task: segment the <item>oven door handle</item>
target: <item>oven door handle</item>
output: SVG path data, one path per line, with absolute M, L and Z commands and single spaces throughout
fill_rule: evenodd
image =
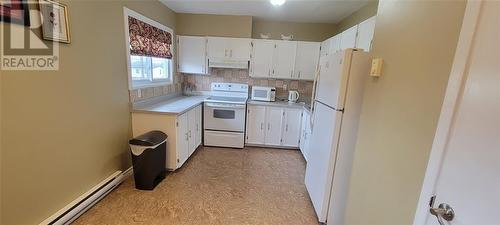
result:
M 245 105 L 243 104 L 229 104 L 211 103 L 205 103 L 206 108 L 207 107 L 214 108 L 234 109 L 245 109 Z

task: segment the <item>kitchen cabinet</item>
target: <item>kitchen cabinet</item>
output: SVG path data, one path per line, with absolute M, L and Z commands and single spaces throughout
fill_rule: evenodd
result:
M 295 65 L 294 74 L 292 78 L 296 79 L 307 80 L 314 80 L 316 72 L 319 59 L 320 51 L 320 43 L 316 42 L 308 42 L 298 41 L 297 44 Z
M 328 54 L 333 54 L 341 50 L 340 44 L 341 40 L 341 35 L 339 34 L 335 36 L 330 38 L 330 43 L 328 51 Z
M 312 132 L 310 119 L 311 117 L 310 112 L 306 110 L 304 110 L 301 125 L 301 132 L 300 143 L 299 147 L 302 153 L 305 160 L 307 161 L 308 159 L 308 155 L 310 150 L 309 147 L 309 143 L 310 137 Z
M 302 115 L 302 109 L 298 108 L 292 108 L 273 106 L 266 106 L 249 104 L 247 110 L 246 145 L 257 145 L 261 146 L 264 145 L 278 147 L 278 146 L 290 148 L 298 148 L 301 137 Z
M 285 110 L 284 108 L 283 120 L 282 118 L 283 123 L 282 140 L 282 146 L 294 147 L 298 147 L 300 138 L 301 130 L 302 109 L 300 109 L 286 108 Z
M 177 140 L 178 162 L 178 167 L 182 166 L 187 159 L 193 154 L 196 149 L 201 143 L 201 118 L 202 116 L 201 105 L 200 105 L 177 117 L 177 132 L 178 136 L 176 142 Z
M 251 65 L 249 73 L 250 77 L 270 77 L 273 63 L 274 45 L 274 41 L 270 40 L 258 39 L 252 40 L 252 46 Z
M 177 43 L 178 53 L 177 57 L 178 61 L 178 72 L 194 74 L 206 74 L 207 72 L 206 44 L 206 37 L 186 36 L 177 36 Z
M 195 121 L 196 125 L 195 126 L 196 130 L 195 143 L 195 148 L 201 145 L 202 141 L 202 136 L 203 134 L 202 129 L 203 131 L 202 123 L 202 119 L 203 115 L 202 106 L 200 105 L 195 108 L 196 115 L 195 113 Z
M 327 56 L 328 54 L 328 52 L 330 48 L 330 41 L 331 43 L 330 39 L 332 38 L 326 40 L 322 42 L 321 41 L 321 45 L 320 56 Z
M 265 145 L 265 134 L 267 125 L 266 122 L 266 107 L 262 106 L 248 105 L 247 110 L 247 135 L 246 142 L 252 144 Z
M 371 50 L 371 46 L 374 33 L 376 19 L 376 15 L 362 22 L 358 25 L 358 32 L 356 44 L 356 48 L 358 48 L 362 49 L 367 52 Z
M 239 60 L 246 61 L 250 60 L 251 46 L 251 39 L 241 38 L 235 38 L 213 37 L 207 37 L 207 46 L 208 58 L 211 60 Z
M 356 46 L 356 42 L 358 27 L 358 25 L 356 25 L 342 32 L 340 36 L 340 49 L 343 50 L 350 48 L 355 48 Z
M 277 146 L 281 145 L 281 139 L 283 120 L 282 121 L 283 112 L 283 108 L 277 107 L 267 107 L 266 112 L 266 123 L 265 144 L 268 145 L 273 145 Z
M 294 69 L 296 52 L 297 42 L 293 41 L 286 41 L 277 40 L 275 43 L 275 48 L 272 62 L 273 62 L 272 78 L 285 79 L 291 79 L 293 75 L 293 71 Z

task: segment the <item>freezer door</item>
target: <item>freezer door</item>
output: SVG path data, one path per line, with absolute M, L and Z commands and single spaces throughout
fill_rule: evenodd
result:
M 306 168 L 305 180 L 305 184 L 317 215 L 320 222 L 325 222 L 326 220 L 330 193 L 333 176 L 333 171 L 337 150 L 337 145 L 339 138 L 340 127 L 343 114 L 321 103 L 316 102 L 316 107 L 313 116 L 313 124 L 310 142 L 310 147 L 309 156 Z
M 340 51 L 334 54 L 328 55 L 321 64 L 320 70 L 320 74 L 318 80 L 317 92 L 316 96 L 316 100 L 336 109 L 343 109 L 347 84 L 352 53 L 352 48 L 344 51 Z

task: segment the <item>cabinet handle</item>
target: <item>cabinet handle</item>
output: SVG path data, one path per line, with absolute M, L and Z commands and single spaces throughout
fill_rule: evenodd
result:
M 270 123 L 268 123 L 268 130 L 270 130 Z
M 193 137 L 191 135 L 191 130 L 187 133 L 189 133 L 189 138 Z
M 301 71 L 299 71 L 298 74 L 298 78 L 302 77 L 301 76 Z
M 291 70 L 290 77 L 293 77 L 293 70 Z
M 230 57 L 232 57 L 232 48 L 230 51 Z
M 285 131 L 288 131 L 288 124 L 286 124 Z
M 268 76 L 272 75 L 271 74 L 271 69 L 269 69 L 268 72 Z
M 260 124 L 260 129 L 263 130 L 263 123 Z
M 225 49 L 225 55 L 227 58 L 227 49 Z
M 185 140 L 188 141 L 189 140 L 188 137 L 188 133 L 186 131 L 185 136 Z

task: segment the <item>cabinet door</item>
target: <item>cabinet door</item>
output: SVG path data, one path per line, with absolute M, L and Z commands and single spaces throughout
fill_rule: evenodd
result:
M 330 41 L 329 49 L 328 50 L 328 54 L 333 54 L 341 50 L 340 46 L 341 36 L 340 34 L 329 39 Z
M 195 125 L 196 130 L 195 141 L 195 148 L 201 145 L 202 137 L 202 106 L 200 105 L 195 108 L 196 120 L 195 118 L 196 127 Z
M 230 52 L 228 46 L 228 39 L 230 38 L 214 37 L 208 37 L 207 40 L 207 46 L 208 58 L 212 60 L 215 59 L 222 59 L 229 58 Z
M 178 122 L 177 133 L 176 148 L 178 160 L 177 161 L 177 168 L 181 167 L 184 162 L 188 159 L 189 155 L 189 142 L 188 129 L 189 131 L 188 122 L 188 115 L 189 114 L 185 113 L 177 117 L 177 124 Z
M 283 110 L 282 108 L 274 107 L 266 107 L 266 122 L 265 143 L 267 145 L 273 145 L 277 146 L 281 145 L 282 129 Z
M 272 64 L 274 48 L 274 41 L 268 40 L 253 40 L 252 55 L 251 61 L 250 76 L 253 77 L 270 77 L 272 68 Z
M 320 52 L 320 43 L 316 42 L 297 42 L 296 58 L 295 63 L 294 77 L 293 78 L 297 79 L 310 80 L 314 80 L 315 75 L 318 63 Z
M 358 27 L 358 25 L 356 25 L 348 29 L 341 33 L 340 46 L 341 50 L 344 50 L 350 48 L 355 48 L 356 46 L 356 39 Z
M 284 146 L 295 147 L 299 147 L 299 143 L 301 132 L 302 113 L 302 109 L 291 109 L 286 108 L 288 109 L 284 109 L 283 130 L 282 141 L 282 145 Z
M 376 17 L 374 16 L 362 22 L 358 25 L 358 33 L 357 37 L 356 48 L 358 48 L 362 49 L 367 52 L 371 50 L 371 45 L 374 33 L 375 24 L 376 20 Z
M 266 106 L 260 106 L 248 105 L 247 116 L 247 134 L 246 143 L 251 144 L 265 144 L 265 139 L 266 117 Z
M 330 48 L 330 39 L 328 39 L 324 41 L 321 44 L 321 48 L 320 55 L 323 56 L 327 56 Z
M 196 130 L 196 111 L 195 109 L 191 109 L 191 110 L 187 112 L 188 118 L 188 145 L 189 147 L 188 148 L 189 156 L 194 152 L 197 146 L 196 145 L 196 138 L 197 134 Z
M 229 55 L 231 59 L 236 60 L 241 60 L 246 61 L 250 60 L 251 48 L 251 39 L 241 38 L 232 38 L 230 39 L 229 40 Z
M 275 41 L 275 47 L 273 59 L 273 66 L 272 77 L 277 78 L 284 79 L 288 79 L 292 78 L 295 63 L 295 59 L 297 43 L 294 41 Z
M 206 40 L 204 37 L 182 36 L 178 36 L 178 68 L 179 72 L 195 74 L 206 74 Z
M 311 132 L 310 121 L 310 113 L 306 111 L 303 112 L 303 113 L 301 129 L 302 131 L 302 135 L 300 141 L 300 149 L 306 161 L 308 160 L 309 148 L 309 140 Z

